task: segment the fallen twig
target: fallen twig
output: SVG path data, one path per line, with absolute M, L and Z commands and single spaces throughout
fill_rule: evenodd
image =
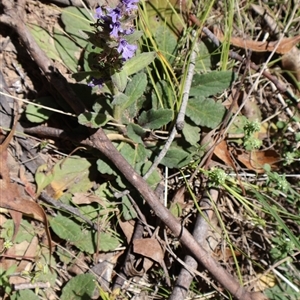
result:
M 212 218 L 213 212 L 211 203 L 211 199 L 216 202 L 219 194 L 217 190 L 211 189 L 207 194 L 206 192 L 201 200 L 199 205 L 202 209 L 202 214 L 198 213 L 193 232 L 193 236 L 199 244 L 203 245 L 208 242 L 206 241 L 208 230 L 210 226 L 209 222 Z M 191 283 L 194 277 L 188 269 L 184 267 L 182 267 L 177 279 L 173 290 L 169 300 L 185 299 Z M 186 255 L 184 261 L 187 266 L 191 269 L 198 269 L 198 262 L 190 255 Z

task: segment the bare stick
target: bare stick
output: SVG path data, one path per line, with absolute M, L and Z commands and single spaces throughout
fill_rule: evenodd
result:
M 197 52 L 196 45 L 197 47 L 197 42 L 196 40 L 194 46 L 192 50 L 190 62 L 186 80 L 184 88 L 183 97 L 181 107 L 177 117 L 176 124 L 173 128 L 171 132 L 167 141 L 152 165 L 145 175 L 142 177 L 146 180 L 156 168 L 168 151 L 177 133 L 177 129 L 182 130 L 184 126 L 184 122 L 185 114 L 186 109 L 189 96 L 189 93 L 193 76 L 194 75 L 195 63 Z
M 205 215 L 205 219 L 199 212 L 197 218 L 193 232 L 193 236 L 197 242 L 201 245 L 207 244 L 206 240 L 208 231 L 210 227 L 209 223 L 206 221 L 212 219 L 213 212 L 211 202 L 211 198 L 216 202 L 219 194 L 217 190 L 212 189 L 208 192 L 211 194 L 205 193 L 201 201 L 199 206 L 205 208 L 201 211 Z M 180 272 L 169 300 L 185 299 L 188 291 L 189 291 L 189 287 L 194 277 L 194 276 L 187 268 L 183 267 Z M 187 266 L 191 269 L 198 269 L 198 262 L 190 255 L 186 255 L 184 261 Z
M 187 104 L 188 102 L 191 85 L 194 74 L 196 57 L 197 57 L 197 44 L 198 40 L 194 41 L 195 45 L 193 45 L 193 48 L 191 53 L 190 62 L 187 74 L 187 76 L 183 91 L 183 95 L 181 107 L 177 117 L 176 125 L 178 130 L 182 130 L 184 126 L 184 121 Z M 197 32 L 193 31 L 193 35 L 195 38 L 196 33 Z

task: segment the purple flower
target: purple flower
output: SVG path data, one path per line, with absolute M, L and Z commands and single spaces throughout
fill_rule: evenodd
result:
M 114 38 L 118 38 L 118 33 L 120 33 L 118 32 L 123 33 L 123 29 L 121 28 L 121 24 L 118 20 L 117 22 L 110 24 L 110 28 L 112 28 L 112 31 L 110 32 L 111 36 L 116 37 Z
M 128 42 L 124 39 L 120 39 L 120 43 L 117 49 L 118 52 L 121 53 L 122 53 L 122 57 L 124 61 L 125 61 L 131 58 L 134 54 L 137 48 L 137 46 L 136 45 L 132 45 L 128 44 Z
M 101 19 L 104 15 L 103 16 L 103 12 L 101 8 L 102 7 L 98 7 L 97 9 L 96 7 L 96 14 L 95 15 L 96 19 Z
M 104 80 L 100 78 L 99 79 L 92 77 L 91 76 L 91 80 L 88 84 L 88 86 L 94 88 L 92 87 L 99 86 L 100 89 L 103 85 L 104 81 Z
M 126 7 L 126 11 L 129 11 L 135 9 L 139 8 L 137 6 L 137 5 L 134 4 L 139 2 L 139 0 L 123 0 L 122 2 Z
M 125 35 L 129 35 L 133 33 L 134 32 L 134 28 L 132 27 L 130 28 L 122 31 L 122 33 L 124 33 Z
M 108 9 L 108 13 L 109 12 L 107 15 L 111 17 L 113 23 L 114 23 L 122 17 L 121 12 L 121 10 L 117 7 L 114 9 Z

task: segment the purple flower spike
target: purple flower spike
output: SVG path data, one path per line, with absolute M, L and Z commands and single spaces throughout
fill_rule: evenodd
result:
M 139 8 L 137 6 L 137 5 L 134 4 L 139 2 L 139 0 L 123 0 L 122 2 L 126 7 L 126 11 L 129 11 L 135 9 Z
M 117 20 L 119 20 L 122 16 L 121 11 L 118 7 L 114 9 L 109 9 L 108 12 L 110 13 L 106 14 L 111 17 L 113 23 L 117 22 Z
M 98 86 L 100 88 L 103 86 L 104 80 L 100 78 L 99 79 L 92 77 L 91 76 L 91 80 L 88 84 L 88 86 L 94 88 L 92 87 Z
M 122 51 L 122 57 L 124 61 L 125 61 L 131 58 L 134 54 L 137 48 L 137 46 L 136 45 L 132 45 L 128 44 L 128 43 L 125 39 L 121 39 L 120 42 L 119 46 L 118 46 L 117 50 L 120 54 Z
M 111 36 L 116 37 L 114 38 L 118 38 L 118 33 L 122 33 L 123 31 L 123 29 L 121 27 L 121 23 L 117 21 L 118 22 L 116 22 L 112 24 L 110 24 L 110 28 L 112 28 L 112 31 L 110 32 Z
M 126 35 L 130 35 L 134 32 L 134 28 L 132 27 L 128 29 L 124 31 L 124 29 L 122 33 L 124 33 Z
M 102 7 L 98 7 L 97 9 L 96 7 L 96 14 L 95 15 L 96 19 L 101 19 L 104 15 L 103 16 L 103 12 L 101 8 Z

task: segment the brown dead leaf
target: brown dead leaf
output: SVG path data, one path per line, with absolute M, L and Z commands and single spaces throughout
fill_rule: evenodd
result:
M 5 149 L 0 152 L 0 174 L 2 178 L 0 181 L 0 188 L 1 198 L 0 207 L 5 208 L 11 211 L 19 212 L 19 213 L 27 215 L 35 219 L 44 223 L 47 236 L 49 244 L 49 248 L 51 249 L 51 238 L 48 226 L 48 223 L 46 215 L 42 207 L 36 203 L 30 200 L 25 200 L 25 196 L 21 194 L 20 186 L 16 183 L 10 181 L 9 170 L 6 162 L 7 154 L 7 150 Z M 20 217 L 17 213 L 11 213 L 14 221 L 15 227 L 17 229 L 19 225 Z M 17 231 L 13 234 L 16 235 Z
M 14 231 L 12 239 L 13 242 L 17 234 L 21 223 L 22 217 L 22 213 L 18 211 L 10 210 L 10 214 L 13 220 L 14 226 Z
M 39 242 L 37 237 L 33 237 L 31 241 L 30 242 L 26 241 L 24 241 L 20 243 L 16 243 L 3 254 L 3 259 L 1 262 L 1 266 L 5 269 L 7 269 L 13 265 L 17 265 L 17 267 L 16 272 L 20 272 L 24 270 L 30 270 L 31 267 L 34 262 L 38 252 L 39 252 L 38 244 Z M 18 283 L 20 283 L 19 280 Z
M 35 258 L 37 255 L 40 249 L 39 245 L 39 241 L 37 237 L 35 235 L 30 242 L 31 243 L 29 243 L 25 241 L 19 244 L 16 244 L 16 250 L 15 254 L 20 257 L 22 256 L 26 258 L 26 257 Z M 34 260 L 30 260 L 22 259 L 19 264 L 16 270 L 16 272 L 20 272 L 24 270 L 30 270 L 32 265 L 36 262 Z
M 75 204 L 81 205 L 79 204 L 90 204 L 95 202 L 100 204 L 101 206 L 105 207 L 106 205 L 105 201 L 103 200 L 99 197 L 90 193 L 86 193 L 78 192 L 79 193 L 74 193 L 74 197 L 73 195 L 72 200 Z
M 238 37 L 231 37 L 230 42 L 232 45 L 240 48 L 247 49 L 257 52 L 272 52 L 275 48 L 277 45 L 275 52 L 279 54 L 283 54 L 287 53 L 295 46 L 300 42 L 300 35 L 296 35 L 298 36 L 288 38 L 284 38 L 279 41 L 274 41 L 270 42 L 264 41 L 265 42 L 259 41 L 255 41 Z M 213 28 L 214 33 L 220 41 L 224 42 L 224 35 L 220 29 L 216 27 Z
M 290 51 L 282 56 L 282 60 L 281 61 L 283 70 L 288 71 L 289 71 L 294 75 L 298 82 L 299 80 L 300 82 L 300 51 L 297 47 L 293 47 Z
M 238 251 L 234 251 L 234 254 L 230 248 L 226 248 L 223 250 L 218 249 L 217 251 L 213 253 L 213 255 L 216 259 L 221 260 L 226 262 L 232 257 L 235 255 L 236 256 L 240 256 L 242 253 Z
M 157 240 L 152 238 L 147 238 L 145 239 L 137 239 L 133 241 L 133 252 L 141 255 L 151 259 L 152 260 L 153 260 L 161 265 L 162 265 L 164 256 L 164 252 L 161 246 Z
M 120 217 L 119 219 L 119 225 L 121 228 L 126 237 L 127 243 L 129 244 L 132 238 L 132 236 L 134 232 L 135 222 L 133 220 L 125 221 L 123 221 Z
M 244 151 L 241 151 L 237 152 L 237 159 L 250 170 L 252 170 L 258 173 L 259 174 L 265 173 L 264 169 L 263 168 L 264 164 L 269 164 L 273 170 L 278 168 L 276 164 L 279 162 L 280 158 L 276 151 L 272 150 L 260 151 L 262 150 L 257 150 L 255 151 L 248 152 Z
M 225 140 L 224 140 L 217 144 L 217 145 L 214 150 L 214 154 L 228 166 L 232 167 L 233 169 L 235 168 L 234 163 L 230 155 L 227 144 Z

